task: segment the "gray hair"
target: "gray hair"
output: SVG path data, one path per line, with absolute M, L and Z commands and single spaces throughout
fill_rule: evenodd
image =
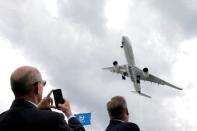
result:
M 123 98 L 125 97 L 119 96 L 116 96 L 112 97 L 110 101 L 107 103 L 107 107 L 108 113 L 111 119 L 119 119 L 121 120 L 124 116 L 125 111 L 129 111 L 127 109 L 127 104 L 125 99 Z

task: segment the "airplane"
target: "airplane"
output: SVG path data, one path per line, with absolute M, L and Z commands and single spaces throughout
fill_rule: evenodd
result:
M 128 38 L 129 37 L 123 36 L 122 37 L 122 44 L 120 47 L 124 49 L 125 56 L 128 64 L 124 65 L 119 65 L 117 61 L 114 61 L 113 63 L 113 67 L 107 67 L 102 69 L 107 70 L 108 70 L 114 73 L 117 73 L 122 75 L 122 79 L 124 80 L 127 78 L 125 77 L 130 77 L 130 78 L 133 83 L 135 91 L 131 91 L 134 93 L 136 93 L 142 96 L 150 98 L 152 97 L 148 95 L 141 92 L 141 88 L 140 83 L 141 80 L 147 81 L 155 83 L 162 85 L 166 85 L 179 90 L 182 90 L 182 88 L 180 88 L 165 81 L 149 73 L 149 71 L 147 67 L 143 68 L 142 70 L 138 68 L 135 64 L 135 61 L 133 52 L 132 47 Z

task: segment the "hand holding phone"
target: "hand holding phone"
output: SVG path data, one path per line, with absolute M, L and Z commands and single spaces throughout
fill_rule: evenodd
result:
M 56 108 L 59 109 L 58 104 L 63 104 L 64 102 L 64 100 L 61 89 L 54 89 L 53 92 L 54 99 Z

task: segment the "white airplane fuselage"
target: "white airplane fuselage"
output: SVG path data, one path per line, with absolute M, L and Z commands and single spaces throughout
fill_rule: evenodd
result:
M 131 69 L 135 66 L 135 63 L 134 54 L 132 48 L 130 44 L 130 41 L 128 40 L 129 39 L 123 36 L 122 39 L 122 46 L 121 46 L 124 50 L 125 56 L 128 64 L 127 69 L 129 74 L 128 75 L 133 83 L 134 85 L 134 89 L 135 87 L 136 92 L 140 93 L 141 91 L 140 83 L 139 85 L 137 82 L 136 76 L 134 70 Z

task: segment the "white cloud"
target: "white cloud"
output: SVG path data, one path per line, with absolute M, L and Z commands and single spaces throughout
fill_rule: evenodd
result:
M 1 82 L 0 93 L 1 98 L 0 99 L 0 110 L 3 111 L 4 111 L 9 108 L 9 107 L 11 103 L 14 98 L 14 94 L 13 96 L 10 85 L 10 75 L 15 68 L 19 65 L 26 63 L 24 57 L 19 54 L 19 51 L 13 49 L 11 45 L 11 43 L 9 43 L 9 41 L 1 37 L 0 38 L 0 58 L 1 62 L 0 71 L 0 78 Z
M 46 8 L 50 13 L 52 17 L 58 17 L 58 11 L 57 4 L 57 0 L 43 0 L 44 4 L 46 7 Z
M 196 66 L 197 68 L 197 62 L 195 61 L 197 54 L 196 49 L 197 51 L 197 44 L 196 46 L 197 40 L 196 38 L 193 39 L 184 41 L 184 42 L 180 44 L 182 45 L 179 50 L 179 54 L 176 62 L 173 68 L 174 79 L 179 83 L 182 83 L 183 91 L 183 93 L 181 97 L 177 97 L 177 98 L 173 100 L 174 106 L 172 107 L 176 110 L 177 116 L 176 120 L 181 121 L 181 125 L 186 131 L 188 127 L 191 127 L 190 131 L 194 131 L 197 129 L 196 122 L 197 120 L 195 116 L 197 116 L 196 109 L 197 111 L 197 105 L 195 104 L 196 102 L 197 96 L 196 91 L 197 93 L 196 85 L 197 87 L 196 77 L 197 71 Z
M 25 58 L 25 55 L 21 53 L 22 52 L 18 49 L 14 49 L 12 45 L 8 40 L 1 37 L 0 38 L 0 61 L 1 59 L 0 66 L 0 78 L 1 82 L 0 93 L 0 112 L 7 110 L 10 106 L 14 98 L 14 96 L 11 90 L 10 83 L 10 76 L 13 71 L 20 66 L 26 65 L 35 66 L 41 69 L 43 69 L 44 68 L 40 65 L 33 62 L 31 62 Z M 49 78 L 46 74 L 45 70 L 42 70 L 43 79 L 44 78 L 49 79 Z M 49 85 L 48 89 L 45 90 L 43 94 L 46 95 L 46 93 L 48 93 L 51 88 L 50 84 L 47 85 Z
M 108 28 L 114 29 L 121 30 L 124 28 L 125 28 L 126 22 L 129 16 L 128 17 L 129 13 L 128 15 L 129 11 L 128 13 L 129 8 L 128 10 L 129 5 L 128 4 L 128 0 L 108 0 L 105 6 L 105 14 L 107 19 L 107 23 L 106 23 Z
M 188 46 L 178 43 L 187 38 L 184 34 L 190 36 L 194 35 L 186 31 L 192 29 L 187 26 L 182 26 L 173 21 L 184 23 L 192 19 L 195 19 L 195 15 L 183 15 L 191 18 L 183 22 L 180 16 L 175 19 L 171 16 L 181 15 L 185 8 L 176 7 L 181 11 L 176 13 L 176 8 L 170 8 L 169 12 L 165 9 L 166 5 L 170 5 L 170 1 L 165 2 L 161 0 L 148 2 L 146 1 L 115 1 L 91 1 L 93 0 L 79 1 L 75 0 L 69 1 L 57 1 L 57 5 L 52 0 L 46 4 L 46 1 L 25 1 L 11 2 L 10 0 L 0 1 L 0 23 L 1 43 L 8 43 L 0 45 L 1 60 L 4 60 L 6 55 L 6 61 L 1 61 L 2 72 L 7 73 L 7 76 L 1 76 L 3 80 L 8 78 L 11 72 L 20 65 L 27 64 L 34 65 L 40 69 L 49 83 L 49 88 L 62 88 L 65 97 L 70 100 L 75 111 L 80 112 L 92 111 L 94 120 L 92 126 L 93 130 L 104 130 L 108 123 L 108 118 L 105 105 L 110 98 L 115 95 L 123 95 L 127 100 L 131 115 L 130 119 L 138 124 L 142 130 L 150 131 L 155 130 L 166 131 L 190 129 L 197 128 L 193 126 L 195 118 L 186 125 L 181 125 L 183 121 L 187 121 L 192 116 L 186 113 L 182 118 L 180 114 L 185 112 L 186 108 L 182 108 L 180 104 L 176 105 L 179 101 L 188 102 L 185 100 L 190 99 L 187 106 L 191 108 L 195 94 L 189 96 L 195 85 L 195 80 L 192 76 L 196 64 L 193 61 L 195 53 L 194 46 Z M 132 42 L 136 60 L 136 64 L 141 67 L 148 66 L 151 72 L 156 75 L 169 81 L 185 87 L 187 92 L 183 94 L 165 86 L 158 86 L 154 84 L 142 83 L 142 87 L 143 91 L 151 95 L 154 99 L 148 100 L 130 93 L 133 88 L 132 84 L 129 79 L 122 81 L 120 76 L 101 71 L 101 67 L 110 66 L 114 60 L 118 60 L 120 64 L 126 64 L 123 51 L 119 48 L 122 32 L 126 32 Z M 0 93 L 6 91 L 1 87 L 9 87 L 9 81 L 5 80 L 5 86 L 0 87 Z M 187 82 L 181 72 L 187 75 Z M 186 72 L 182 66 L 190 68 Z M 11 91 L 6 93 L 12 95 Z M 13 98 L 9 97 L 9 102 Z M 6 107 L 10 106 L 7 102 Z M 181 108 L 177 110 L 176 106 Z M 1 97 L 1 101 L 5 98 Z M 192 109 L 189 111 L 194 112 Z

